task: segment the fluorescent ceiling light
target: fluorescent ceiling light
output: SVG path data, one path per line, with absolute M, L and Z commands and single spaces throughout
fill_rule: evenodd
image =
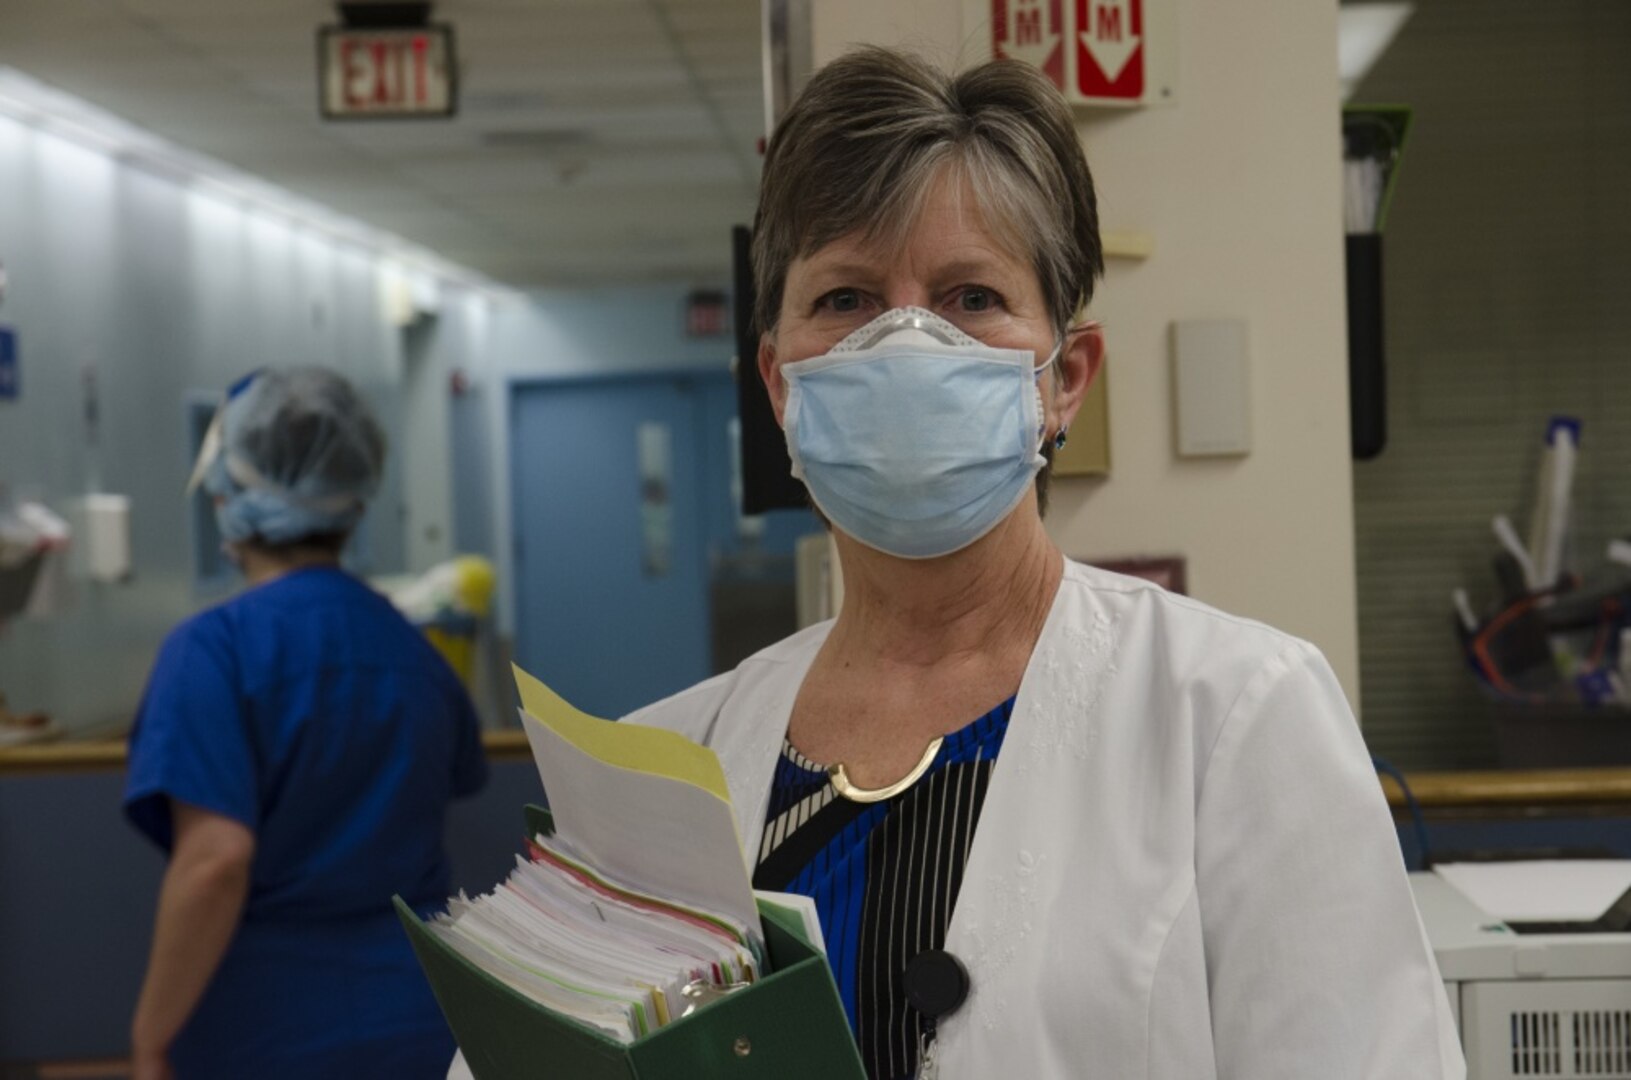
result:
M 1379 2 L 1344 4 L 1339 7 L 1339 65 L 1342 99 L 1346 101 L 1371 68 L 1386 50 L 1414 11 L 1413 3 Z
M 424 247 L 350 217 L 224 163 L 186 149 L 90 103 L 48 85 L 12 68 L 0 66 L 0 113 L 42 131 L 73 141 L 121 162 L 150 171 L 230 203 L 235 203 L 319 232 L 336 241 L 356 246 L 413 269 L 492 294 L 513 291 L 467 268 L 451 262 Z

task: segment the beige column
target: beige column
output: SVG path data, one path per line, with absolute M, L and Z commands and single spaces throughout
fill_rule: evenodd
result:
M 1132 110 L 1080 110 L 1080 131 L 1097 182 L 1103 229 L 1144 231 L 1154 240 L 1147 260 L 1113 259 L 1090 313 L 1105 322 L 1110 348 L 1109 384 L 1112 473 L 1107 479 L 1061 478 L 1055 485 L 1049 529 L 1068 555 L 1083 559 L 1179 553 L 1188 559 L 1190 592 L 1209 603 L 1310 639 L 1324 651 L 1357 706 L 1358 674 L 1352 487 L 1348 428 L 1335 0 L 1290 4 L 1274 0 L 1176 0 L 1179 70 L 1175 103 Z M 1187 318 L 1238 318 L 1248 323 L 1254 451 L 1246 458 L 1197 462 L 1175 457 L 1172 418 L 1170 323 Z M 956 0 L 819 0 L 811 4 L 813 57 L 818 66 L 858 42 L 904 45 L 948 66 L 989 57 L 989 4 Z

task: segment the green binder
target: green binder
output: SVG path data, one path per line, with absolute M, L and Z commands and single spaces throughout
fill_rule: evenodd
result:
M 477 1080 L 694 1080 L 717 1077 L 758 1080 L 865 1080 L 865 1074 L 826 958 L 805 939 L 796 919 L 770 906 L 760 903 L 771 972 L 751 987 L 728 995 L 627 1045 L 543 1007 L 479 969 L 433 934 L 399 896 L 394 903 L 440 1006 Z M 548 811 L 528 806 L 527 818 L 530 834 L 554 832 Z

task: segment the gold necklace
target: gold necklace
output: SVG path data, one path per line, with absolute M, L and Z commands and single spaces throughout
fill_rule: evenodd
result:
M 838 795 L 850 801 L 860 803 L 874 803 L 891 798 L 910 788 L 930 767 L 938 754 L 943 742 L 943 737 L 936 737 L 928 745 L 918 763 L 900 780 L 881 788 L 867 789 L 856 786 L 848 778 L 844 765 L 840 763 L 829 766 L 828 771 L 829 779 Z

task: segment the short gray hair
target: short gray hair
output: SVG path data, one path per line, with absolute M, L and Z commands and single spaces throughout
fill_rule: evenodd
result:
M 1038 278 L 1049 314 L 1060 334 L 1089 301 L 1104 267 L 1094 188 L 1069 109 L 1055 88 L 1034 67 L 1012 60 L 989 61 L 953 77 L 917 57 L 878 47 L 865 47 L 836 59 L 814 75 L 773 133 L 767 148 L 752 245 L 756 329 L 767 333 L 776 327 L 791 263 L 854 231 L 887 247 L 901 240 L 914 225 L 928 190 L 946 165 L 962 170 L 987 225 L 1013 254 L 1028 258 Z

